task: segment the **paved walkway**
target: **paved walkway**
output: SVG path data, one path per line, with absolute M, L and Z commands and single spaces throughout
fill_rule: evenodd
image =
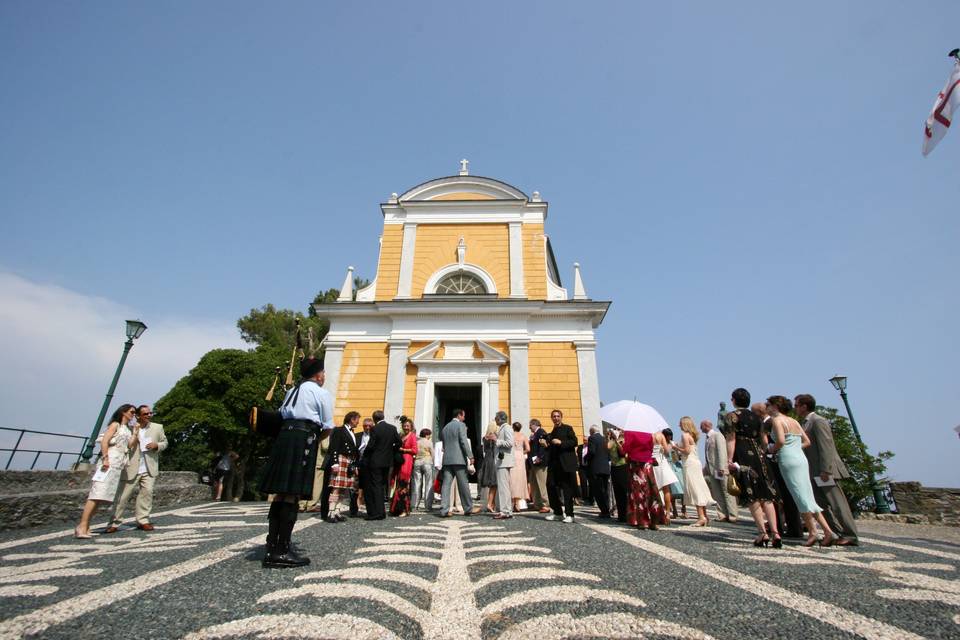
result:
M 210 503 L 159 514 L 153 534 L 130 529 L 84 541 L 74 540 L 66 530 L 36 530 L 0 539 L 0 638 L 40 637 L 235 638 L 488 638 L 639 637 L 742 640 L 746 638 L 960 638 L 960 543 L 952 530 L 935 527 L 915 529 L 871 523 L 860 548 L 803 549 L 791 541 L 784 550 L 752 548 L 750 526 L 742 524 L 693 528 L 681 523 L 655 533 L 598 520 L 586 509 L 573 525 L 547 521 L 528 513 L 501 523 L 482 516 L 443 519 L 425 514 L 373 523 L 355 519 L 335 526 L 312 518 L 301 519 L 295 538 L 315 563 L 301 570 L 265 570 L 260 567 L 267 505 Z

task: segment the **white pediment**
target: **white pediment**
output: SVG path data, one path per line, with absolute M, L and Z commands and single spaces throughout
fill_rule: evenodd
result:
M 416 365 L 445 363 L 454 364 L 491 364 L 500 365 L 505 364 L 510 360 L 507 356 L 483 341 L 443 341 L 437 340 L 416 352 L 409 357 L 409 362 Z

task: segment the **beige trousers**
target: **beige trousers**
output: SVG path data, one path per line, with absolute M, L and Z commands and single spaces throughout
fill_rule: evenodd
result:
M 149 518 L 152 512 L 154 487 L 156 478 L 147 473 L 138 475 L 132 478 L 128 478 L 125 469 L 120 482 L 119 497 L 115 499 L 111 521 L 115 525 L 119 525 L 122 521 L 123 513 L 135 490 L 139 489 L 135 505 L 135 516 L 138 524 L 149 524 Z
M 532 501 L 534 508 L 539 509 L 549 505 L 549 501 L 546 487 L 547 469 L 546 465 L 541 466 L 531 466 L 532 471 L 530 481 Z
M 722 517 L 726 517 L 734 519 L 738 519 L 737 499 L 726 491 L 726 479 L 718 479 L 711 474 L 707 480 L 711 495 L 716 502 L 717 513 Z

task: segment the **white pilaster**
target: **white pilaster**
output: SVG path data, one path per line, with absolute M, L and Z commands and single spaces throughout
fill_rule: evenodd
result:
M 601 426 L 599 386 L 596 361 L 596 341 L 576 341 L 575 345 L 578 361 L 581 395 L 581 407 L 583 418 L 583 432 L 587 433 L 591 425 Z
M 417 225 L 413 223 L 405 223 L 403 229 L 402 246 L 398 288 L 396 298 L 407 298 L 411 297 L 413 270 Z
M 495 369 L 488 378 L 487 385 L 489 393 L 489 399 L 488 412 L 491 420 L 495 416 L 496 412 L 502 409 L 506 411 L 508 409 L 499 406 L 499 377 L 497 372 Z M 484 430 L 486 427 L 486 421 L 481 425 Z
M 345 342 L 324 341 L 325 348 L 324 361 L 325 377 L 324 388 L 333 396 L 334 402 L 334 411 L 336 414 L 336 409 L 338 386 L 339 379 L 345 345 Z
M 416 401 L 414 420 L 418 430 L 424 428 L 429 428 L 434 432 L 433 423 L 427 424 L 427 382 L 426 378 L 418 376 L 416 380 Z
M 407 357 L 410 340 L 389 340 L 389 346 L 388 367 L 387 374 L 386 391 L 384 403 L 384 413 L 388 421 L 393 420 L 403 412 L 404 385 L 405 385 Z
M 510 297 L 515 298 L 525 298 L 523 261 L 522 228 L 522 224 L 518 222 L 511 222 L 509 225 L 509 245 L 510 267 Z
M 510 415 L 511 421 L 519 421 L 527 430 L 530 417 L 528 346 L 528 340 L 512 340 L 508 342 L 510 363 Z

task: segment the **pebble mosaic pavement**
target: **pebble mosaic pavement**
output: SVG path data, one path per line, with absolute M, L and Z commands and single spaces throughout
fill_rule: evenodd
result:
M 206 503 L 163 512 L 154 518 L 157 530 L 149 534 L 127 526 L 117 533 L 76 541 L 66 529 L 43 529 L 0 536 L 0 638 L 87 638 L 134 634 L 138 637 L 200 640 L 226 638 L 472 639 L 635 638 L 727 639 L 762 638 L 862 638 L 871 639 L 960 638 L 960 538 L 951 530 L 934 527 L 912 530 L 870 523 L 861 547 L 804 549 L 792 540 L 781 550 L 752 548 L 753 529 L 744 521 L 698 528 L 683 520 L 659 531 L 641 531 L 597 518 L 595 509 L 580 509 L 575 523 L 545 522 L 539 514 L 525 513 L 504 522 L 485 516 L 443 518 L 424 513 L 372 523 L 355 518 L 335 525 L 302 515 L 294 540 L 313 560 L 312 566 L 294 570 L 267 570 L 260 568 L 267 505 L 260 503 Z

